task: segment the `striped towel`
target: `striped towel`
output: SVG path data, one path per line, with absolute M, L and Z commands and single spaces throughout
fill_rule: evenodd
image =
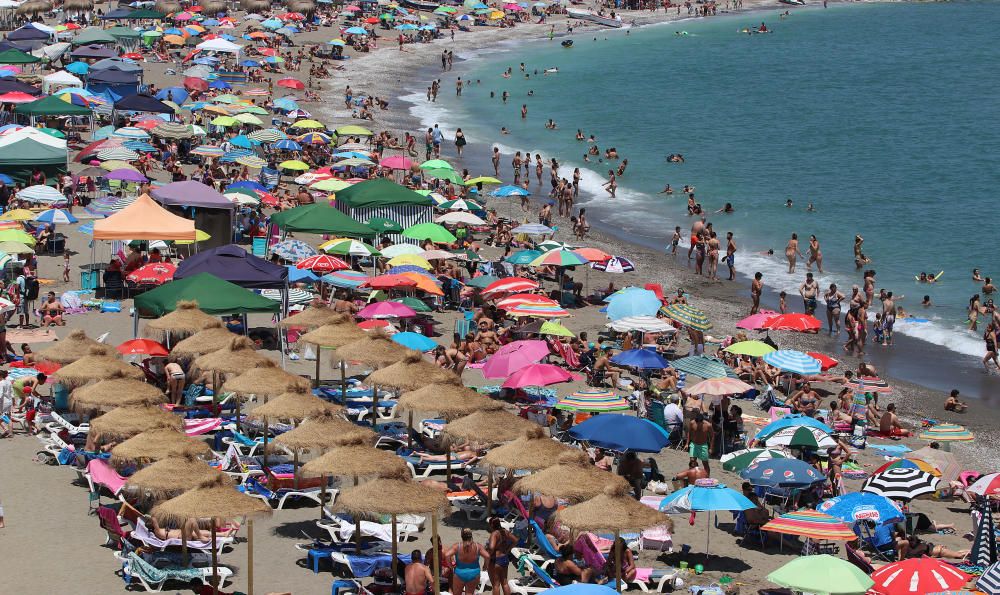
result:
M 185 434 L 189 436 L 198 436 L 218 429 L 222 424 L 222 418 L 199 418 L 195 419 L 184 419 Z

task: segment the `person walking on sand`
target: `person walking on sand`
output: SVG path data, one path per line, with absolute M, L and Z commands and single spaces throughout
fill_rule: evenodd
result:
M 892 345 L 892 332 L 896 317 L 896 307 L 894 301 L 892 292 L 885 292 L 880 296 L 882 303 L 882 312 L 883 328 L 885 341 L 885 345 Z
M 617 186 L 616 176 L 613 170 L 608 170 L 608 175 L 609 177 L 607 182 L 603 184 L 604 187 L 611 197 L 615 199 Z
M 455 141 L 456 150 L 458 157 L 462 157 L 464 147 L 467 143 L 465 136 L 461 128 L 457 128 L 455 135 Z
M 807 262 L 807 269 L 811 271 L 812 264 L 816 263 L 819 273 L 823 274 L 822 263 L 822 254 L 818 240 L 815 235 L 811 235 L 808 247 L 809 255 Z
M 729 271 L 729 275 L 728 280 L 732 281 L 735 280 L 735 255 L 737 247 L 733 237 L 733 232 L 727 232 L 727 243 L 725 261 Z
M 498 147 L 493 147 L 493 153 L 491 159 L 495 171 L 495 175 L 499 177 L 500 171 L 499 173 L 501 157 L 500 152 Z
M 688 259 L 692 259 L 692 254 L 699 241 L 699 236 L 705 225 L 705 218 L 701 217 L 692 224 L 689 241 L 689 246 Z
M 794 274 L 796 265 L 797 258 L 799 258 L 803 256 L 799 250 L 797 234 L 793 233 L 785 249 L 785 254 L 789 264 L 788 269 L 788 274 Z
M 455 544 L 445 552 L 445 558 L 454 556 L 455 564 L 454 575 L 455 589 L 451 591 L 457 595 L 474 595 L 479 586 L 480 574 L 479 558 L 481 557 L 488 562 L 490 558 L 489 552 L 480 544 L 474 541 L 472 530 L 467 527 L 461 530 L 461 542 Z
M 711 423 L 706 420 L 702 411 L 698 410 L 695 414 L 693 419 L 689 422 L 688 439 L 688 446 L 690 463 L 694 463 L 700 460 L 707 476 L 711 476 L 709 460 L 709 444 L 712 443 L 714 431 Z
M 762 280 L 763 274 L 759 271 L 755 273 L 751 286 L 751 291 L 752 305 L 750 313 L 752 315 L 758 313 L 760 306 L 760 301 L 763 285 Z

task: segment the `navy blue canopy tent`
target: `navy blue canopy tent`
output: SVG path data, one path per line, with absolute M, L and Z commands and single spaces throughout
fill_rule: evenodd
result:
M 41 30 L 31 24 L 27 24 L 20 28 L 7 34 L 6 38 L 11 41 L 45 40 L 50 38 L 51 34 Z
M 145 112 L 174 114 L 175 110 L 171 107 L 154 98 L 150 95 L 143 93 L 137 93 L 132 95 L 126 96 L 114 103 L 114 109 L 121 111 Z
M 177 268 L 174 279 L 180 279 L 206 272 L 248 289 L 284 289 L 288 282 L 288 269 L 248 253 L 241 247 L 231 244 L 199 252 L 183 260 Z

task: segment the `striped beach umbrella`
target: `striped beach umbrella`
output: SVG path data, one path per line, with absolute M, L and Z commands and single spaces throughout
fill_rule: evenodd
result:
M 149 133 L 142 129 L 137 127 L 124 127 L 115 130 L 112 134 L 113 137 L 128 139 L 148 140 L 150 137 Z
M 787 458 L 791 455 L 786 451 L 780 449 L 766 448 L 753 448 L 751 449 L 744 449 L 723 455 L 720 460 L 723 464 L 723 468 L 729 471 L 738 472 L 758 462 L 774 458 Z
M 327 241 L 319 246 L 319 249 L 329 254 L 334 254 L 354 256 L 376 256 L 380 254 L 378 250 L 372 246 L 361 241 L 348 238 L 341 238 Z
M 558 318 L 571 316 L 569 312 L 557 305 L 532 303 L 524 303 L 508 310 L 508 314 L 513 317 L 530 316 L 542 318 Z
M 908 595 L 918 593 L 924 594 L 936 591 L 961 588 L 973 577 L 954 566 L 938 559 L 926 557 L 919 557 L 889 563 L 877 569 L 870 576 L 875 583 L 871 590 L 882 595 Z
M 1000 593 L 1000 562 L 995 562 L 986 569 L 976 582 L 976 587 L 987 594 L 995 594 Z M 10 370 L 13 372 L 13 368 Z
M 483 205 L 471 200 L 463 199 L 457 199 L 444 202 L 439 207 L 444 210 L 476 211 L 480 211 L 484 209 Z
M 118 160 L 125 161 L 131 161 L 139 159 L 140 155 L 136 152 L 123 146 L 101 149 L 97 154 L 97 158 L 102 161 Z
M 713 396 L 736 395 L 741 395 L 753 389 L 752 386 L 736 378 L 724 377 L 726 378 L 718 378 L 706 379 L 685 390 L 688 394 L 697 395 L 709 395 Z
M 521 277 L 508 277 L 494 282 L 489 285 L 483 290 L 482 294 L 485 299 L 491 299 L 501 295 L 528 292 L 539 288 L 539 284 L 537 281 Z
M 845 383 L 846 387 L 851 389 L 855 392 L 862 393 L 892 393 L 892 388 L 888 383 L 879 377 L 868 376 L 854 378 Z
M 765 445 L 770 447 L 783 446 L 791 448 L 818 450 L 837 446 L 837 443 L 830 434 L 819 428 L 803 426 L 785 428 L 773 433 L 764 441 Z
M 970 564 L 982 567 L 988 567 L 997 562 L 998 558 L 996 530 L 992 514 L 992 506 L 990 500 L 984 498 L 978 500 L 976 504 L 978 515 L 974 514 L 973 517 L 979 516 L 971 549 L 968 558 Z M 1000 590 L 994 590 L 989 593 L 1000 593 Z
M 711 329 L 712 325 L 705 313 L 699 309 L 686 304 L 673 304 L 660 308 L 660 313 L 669 318 L 683 325 L 698 331 L 707 331 Z
M 544 305 L 558 307 L 559 303 L 546 296 L 537 294 L 519 293 L 503 298 L 496 303 L 496 308 L 504 310 L 510 310 L 523 304 Z
M 221 147 L 210 145 L 200 145 L 189 151 L 190 154 L 213 158 L 217 158 L 225 155 L 225 151 Z
M 955 424 L 940 424 L 931 427 L 920 433 L 918 437 L 922 439 L 941 442 L 942 441 L 970 441 L 974 440 L 974 434 L 963 426 Z
M 932 464 L 920 459 L 897 459 L 888 462 L 882 465 L 873 472 L 873 475 L 878 474 L 891 469 L 916 469 L 939 478 L 943 474 Z
M 535 267 L 544 266 L 555 266 L 572 267 L 587 264 L 589 261 L 571 250 L 563 248 L 554 249 L 544 253 L 528 264 Z
M 60 209 L 51 209 L 44 211 L 34 218 L 36 221 L 53 224 L 70 224 L 78 222 L 78 219 L 68 212 Z
M 762 359 L 768 364 L 783 371 L 791 372 L 797 374 L 818 374 L 821 370 L 821 366 L 818 360 L 798 351 L 792 350 L 778 350 L 763 355 Z
M 252 168 L 259 169 L 263 168 L 267 166 L 267 161 L 254 155 L 247 156 L 236 158 L 236 163 Z
M 981 496 L 990 497 L 1000 497 L 1000 473 L 991 473 L 981 477 L 970 486 L 967 491 Z
M 804 509 L 799 511 L 783 514 L 764 525 L 761 529 L 768 532 L 795 535 L 818 540 L 843 541 L 851 541 L 857 538 L 851 527 L 841 520 L 827 514 L 813 510 Z
M 618 273 L 618 274 L 635 271 L 635 266 L 631 261 L 623 257 L 613 256 L 606 260 L 599 262 L 593 262 L 591 266 L 596 270 L 598 270 L 609 273 Z M 580 250 L 574 251 L 579 254 Z
M 20 199 L 30 202 L 44 203 L 65 202 L 67 198 L 55 188 L 44 185 L 32 185 L 19 191 L 16 196 Z
M 280 140 L 287 139 L 287 135 L 283 132 L 274 128 L 255 131 L 247 135 L 249 138 L 263 143 L 272 143 Z
M 331 141 L 331 137 L 325 134 L 318 132 L 310 132 L 297 137 L 297 140 L 302 144 L 306 144 L 323 145 L 330 144 Z
M 225 152 L 223 156 L 220 158 L 220 162 L 225 163 L 232 163 L 237 161 L 238 159 L 248 157 L 255 156 L 255 153 L 249 149 L 232 149 L 232 150 Z
M 672 366 L 679 371 L 706 379 L 727 377 L 735 377 L 731 370 L 723 363 L 719 360 L 702 355 L 688 356 L 671 362 Z
M 621 397 L 610 391 L 602 389 L 589 389 L 575 392 L 559 399 L 554 408 L 568 411 L 587 412 L 602 412 L 623 411 L 631 409 L 629 402 L 625 398 Z
M 537 245 L 536 248 L 544 253 L 545 252 L 553 250 L 575 250 L 578 246 L 554 240 L 547 240 Z
M 370 278 L 364 273 L 351 270 L 342 270 L 333 272 L 322 276 L 321 281 L 337 287 L 348 288 L 357 288 Z
M 936 491 L 939 483 L 938 478 L 919 469 L 909 468 L 896 468 L 874 474 L 863 483 L 862 491 L 878 494 L 891 499 L 907 501 Z
M 141 153 L 153 153 L 159 150 L 148 142 L 139 140 L 131 140 L 125 142 L 122 146 L 128 149 Z
M 654 316 L 629 316 L 609 322 L 606 326 L 618 332 L 637 331 L 656 333 L 672 333 L 678 330 L 665 319 L 658 318 Z
M 291 287 L 288 291 L 288 302 L 291 304 L 306 304 L 312 301 L 314 296 L 311 292 L 304 290 Z M 272 289 L 264 289 L 259 291 L 262 296 L 277 302 L 281 302 L 283 298 L 282 295 L 282 290 Z

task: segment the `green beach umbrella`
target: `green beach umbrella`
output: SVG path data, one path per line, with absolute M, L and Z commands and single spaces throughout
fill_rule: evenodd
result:
M 347 167 L 362 166 L 373 166 L 376 164 L 368 159 L 359 158 L 355 157 L 352 157 L 336 162 L 335 166 L 343 166 Z
M 553 240 L 548 240 L 537 245 L 537 249 L 542 252 L 559 249 L 570 250 L 576 249 L 577 246 Z
M 355 125 L 348 125 L 335 129 L 335 132 L 338 137 L 345 136 L 374 136 L 373 132 L 361 126 Z
M 735 377 L 727 366 L 718 360 L 701 355 L 685 357 L 671 362 L 671 365 L 678 370 L 705 379 L 729 377 Z
M 490 275 L 482 275 L 471 279 L 466 283 L 466 285 L 480 289 L 484 289 L 494 282 L 500 279 L 498 277 Z
M 309 186 L 312 189 L 328 192 L 337 192 L 351 186 L 351 183 L 335 178 L 329 178 L 331 179 L 321 180 Z
M 398 233 L 403 231 L 403 228 L 401 224 L 388 218 L 382 217 L 371 217 L 367 222 L 368 226 L 380 233 Z
M 227 127 L 235 125 L 239 123 L 239 121 L 232 117 L 228 116 L 219 116 L 214 119 L 211 122 L 212 125 Z
M 768 353 L 775 351 L 775 348 L 768 344 L 761 341 L 751 340 L 734 343 L 723 351 L 738 355 L 746 355 L 754 357 L 760 357 Z
M 451 164 L 444 160 L 438 159 L 433 159 L 424 162 L 420 164 L 419 168 L 425 170 L 432 169 L 430 170 L 443 169 L 454 170 L 454 168 Z
M 439 209 L 448 210 L 477 211 L 483 210 L 484 206 L 472 200 L 462 199 L 456 199 L 447 201 L 439 205 Z
M 770 574 L 766 577 L 770 582 L 793 590 L 814 593 L 818 595 L 843 595 L 864 594 L 874 585 L 874 581 L 863 571 L 846 561 L 827 554 L 798 557 Z
M 266 115 L 270 112 L 258 106 L 247 106 L 240 109 L 240 113 L 247 113 L 261 115 Z M 260 140 L 259 138 L 254 140 Z
M 62 132 L 58 130 L 50 128 L 41 128 L 40 131 L 51 136 L 58 138 L 66 138 L 66 135 Z
M 547 321 L 542 324 L 538 334 L 574 338 L 575 334 L 560 323 L 553 321 Z
M 424 172 L 427 176 L 432 178 L 450 181 L 457 184 L 463 184 L 463 179 L 458 173 L 451 169 L 425 169 Z
M 370 245 L 361 241 L 349 238 L 340 238 L 331 240 L 320 245 L 319 249 L 329 254 L 333 254 L 357 256 L 377 256 L 381 254 L 377 249 Z
M 695 330 L 704 332 L 711 329 L 712 325 L 707 316 L 703 311 L 686 304 L 671 304 L 671 305 L 660 308 L 659 312 L 665 316 Z
M 296 171 L 306 171 L 311 167 L 307 164 L 299 160 L 289 160 L 282 162 L 278 165 L 279 169 L 284 169 Z
M 455 254 L 464 256 L 467 261 L 472 262 L 478 262 L 483 260 L 480 255 L 472 250 L 468 249 L 451 250 L 451 252 Z
M 245 124 L 258 125 L 258 126 L 263 125 L 262 120 L 255 115 L 248 113 L 241 113 L 234 116 L 234 119 L 240 122 Z
M 789 454 L 781 450 L 769 448 L 754 448 L 752 449 L 746 449 L 723 455 L 722 460 L 724 469 L 733 472 L 739 472 L 755 463 L 773 458 L 789 458 Z
M 492 184 L 502 184 L 503 182 L 497 178 L 485 176 L 481 176 L 479 177 L 473 178 L 463 183 L 466 186 L 474 186 L 478 184 L 485 184 L 483 185 Z
M 457 238 L 443 226 L 433 223 L 423 223 L 409 227 L 402 231 L 403 236 L 419 240 L 428 240 L 435 243 L 450 243 L 455 242 Z
M 423 301 L 413 297 L 405 297 L 391 300 L 390 301 L 401 303 L 409 307 L 417 312 L 433 312 L 432 308 Z

